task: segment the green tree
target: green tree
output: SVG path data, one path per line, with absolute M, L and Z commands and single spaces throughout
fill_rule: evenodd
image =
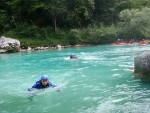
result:
M 116 17 L 114 16 L 116 12 L 115 9 L 114 4 L 115 6 L 115 0 L 95 0 L 95 4 L 94 17 L 95 21 L 103 23 L 106 25 L 110 25 L 114 23 Z
M 4 31 L 4 29 L 7 25 L 8 19 L 7 21 L 6 11 L 4 10 L 0 10 L 0 31 Z
M 73 1 L 67 0 L 68 1 L 67 4 L 67 15 L 66 22 L 67 26 L 72 27 L 80 27 L 85 26 L 91 22 L 93 16 L 94 6 L 94 0 L 71 0 Z
M 120 12 L 119 16 L 121 21 L 119 24 L 120 30 L 120 36 L 124 37 L 123 38 L 127 37 L 134 38 L 138 37 L 141 38 L 147 37 L 146 38 L 150 37 L 150 33 L 149 35 L 150 31 L 149 29 L 150 27 L 150 8 L 145 7 L 143 8 L 141 9 L 143 10 L 135 9 L 130 9 L 132 10 L 127 9 Z
M 53 30 L 56 31 L 57 24 L 57 20 L 58 16 L 64 17 L 63 16 L 63 15 L 66 11 L 65 4 L 66 0 L 45 0 L 44 3 L 44 10 L 47 15 L 51 18 L 53 27 Z

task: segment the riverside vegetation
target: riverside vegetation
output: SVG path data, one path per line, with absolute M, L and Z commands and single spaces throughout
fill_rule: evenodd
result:
M 2 35 L 19 39 L 21 41 L 21 45 L 25 47 L 29 46 L 33 47 L 42 46 L 55 46 L 58 44 L 65 45 L 88 44 L 106 44 L 111 43 L 115 41 L 119 38 L 121 38 L 127 41 L 134 38 L 138 40 L 145 39 L 149 40 L 150 36 L 150 0 L 105 0 L 107 1 L 101 0 L 71 0 L 73 1 L 67 0 L 27 0 L 2 0 L 0 3 L 0 35 Z

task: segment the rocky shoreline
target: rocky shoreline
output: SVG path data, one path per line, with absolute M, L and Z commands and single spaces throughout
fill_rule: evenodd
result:
M 70 45 L 66 46 L 56 45 L 58 46 L 53 46 L 41 47 L 37 47 L 33 48 L 29 47 L 26 49 L 21 48 L 20 51 L 21 52 L 25 51 L 29 51 L 42 50 L 59 50 L 67 48 L 71 48 L 82 47 L 91 46 L 89 43 L 88 45 L 86 44 L 84 45 L 76 45 L 72 46 Z
M 21 47 L 20 42 L 19 40 L 7 37 L 1 36 L 0 41 L 0 54 L 4 53 L 8 53 L 23 52 L 29 51 L 44 50 L 59 50 L 67 48 L 83 47 L 87 46 L 91 46 L 90 44 L 78 45 L 73 45 L 75 46 L 69 45 L 66 46 L 58 45 L 54 47 L 50 46 L 44 47 L 34 47 L 36 48 L 27 47 L 25 48 Z

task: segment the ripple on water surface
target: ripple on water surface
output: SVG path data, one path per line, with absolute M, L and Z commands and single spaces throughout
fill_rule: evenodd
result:
M 130 46 L 114 47 L 108 45 L 104 46 L 89 47 L 79 48 L 74 48 L 66 49 L 59 51 L 48 51 L 30 52 L 26 52 L 14 54 L 4 54 L 0 55 L 0 94 L 0 113 L 50 113 L 48 112 L 56 113 L 150 113 L 150 101 L 149 97 L 150 91 L 150 84 L 143 83 L 139 80 L 135 80 L 132 75 L 134 59 L 135 56 L 144 50 L 149 50 L 149 46 L 142 47 L 140 46 L 136 46 L 128 47 Z M 33 92 L 28 92 L 27 88 L 31 87 L 39 78 L 43 74 L 48 74 L 50 81 L 58 85 L 61 91 L 57 93 L 57 89 L 50 88 L 43 90 Z M 70 54 L 75 54 L 80 58 L 77 60 L 70 60 L 69 57 Z

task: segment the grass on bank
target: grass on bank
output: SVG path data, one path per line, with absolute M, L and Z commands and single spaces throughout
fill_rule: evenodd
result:
M 59 44 L 65 46 L 71 45 L 86 44 L 98 45 L 99 44 L 109 44 L 115 42 L 118 38 L 122 38 L 123 40 L 128 41 L 133 38 L 132 36 L 127 34 L 124 30 L 120 30 L 120 28 L 116 26 L 113 25 L 109 26 L 105 26 L 102 24 L 98 25 L 100 26 L 92 25 L 88 26 L 87 28 L 69 29 L 57 29 L 57 31 L 55 32 L 49 27 L 44 28 L 40 28 L 36 26 L 32 25 L 20 25 L 16 28 L 5 29 L 5 31 L 4 32 L 0 34 L 2 37 L 2 35 L 4 36 L 18 39 L 21 43 L 22 48 L 23 47 L 27 47 L 29 46 L 33 48 L 41 46 L 47 47 L 45 46 L 55 46 Z
M 19 42 L 20 40 L 22 46 L 29 46 L 35 48 L 33 47 L 44 46 L 55 46 L 59 44 L 62 45 L 66 46 L 68 45 L 87 44 L 104 44 L 114 42 L 117 38 L 117 31 L 115 27 L 116 26 L 112 26 L 106 27 L 102 25 L 99 27 L 93 25 L 86 27 L 88 28 L 72 29 L 57 29 L 57 31 L 55 32 L 49 27 L 44 28 L 40 28 L 36 26 L 32 25 L 21 25 L 16 28 L 6 29 L 1 35 L 8 37 L 19 39 Z

